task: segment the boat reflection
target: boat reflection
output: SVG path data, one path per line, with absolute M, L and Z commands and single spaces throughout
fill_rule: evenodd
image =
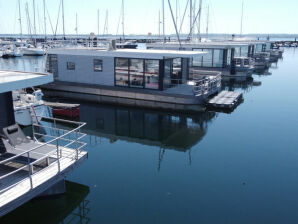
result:
M 210 123 L 217 114 L 214 112 L 209 112 L 194 114 L 179 114 L 150 110 L 146 110 L 134 108 L 89 104 L 81 104 L 80 109 L 80 120 L 87 123 L 84 132 L 93 136 L 108 138 L 112 142 L 119 140 L 138 143 L 145 145 L 155 146 L 166 149 L 172 149 L 185 152 L 190 149 L 200 141 L 206 135 L 208 123 Z
M 57 224 L 84 223 L 89 223 L 90 219 L 88 216 L 90 210 L 89 205 L 89 201 L 85 199 L 89 193 L 89 187 L 79 184 L 67 181 L 66 182 L 66 193 L 55 197 L 51 197 L 41 198 L 34 199 L 13 211 L 0 219 L 0 223 L 4 223 L 17 224 L 24 223 L 41 224 L 39 223 L 48 224 Z
M 252 78 L 250 78 L 245 81 L 230 80 L 228 81 L 222 81 L 222 89 L 224 90 L 233 91 L 239 89 L 243 90 L 244 92 L 248 92 L 252 90 L 255 87 L 260 86 L 263 84 L 259 81 L 254 81 L 254 79 Z

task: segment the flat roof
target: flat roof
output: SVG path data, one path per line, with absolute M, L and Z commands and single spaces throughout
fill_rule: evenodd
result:
M 0 93 L 8 92 L 11 91 L 19 89 L 31 87 L 46 84 L 52 82 L 53 82 L 53 75 L 49 73 L 38 73 L 30 72 L 18 71 L 4 70 L 0 70 Z
M 212 49 L 229 49 L 237 47 L 242 47 L 249 46 L 250 44 L 246 42 L 237 42 L 229 41 L 225 41 L 223 42 L 196 42 L 198 43 L 182 42 L 181 44 L 182 48 L 189 49 L 197 48 Z M 168 42 L 170 43 L 166 43 L 165 46 L 167 48 L 178 49 L 181 47 L 180 46 L 178 42 Z M 154 43 L 150 44 L 147 44 L 147 47 L 156 47 L 160 48 L 164 46 L 163 45 L 162 43 Z
M 120 57 L 133 58 L 152 59 L 175 58 L 191 58 L 195 56 L 199 56 L 208 53 L 206 52 L 183 51 L 175 50 L 157 50 L 149 49 L 151 50 L 145 49 L 125 49 L 109 50 L 105 50 L 93 48 L 60 48 L 58 49 L 52 49 L 47 52 L 50 54 L 75 55 L 86 55 L 90 56 L 109 57 Z

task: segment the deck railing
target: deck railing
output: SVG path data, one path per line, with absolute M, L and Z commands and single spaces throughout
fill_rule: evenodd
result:
M 32 175 L 37 173 L 41 171 L 48 166 L 57 165 L 58 170 L 57 175 L 62 171 L 60 165 L 61 159 L 66 158 L 70 158 L 77 161 L 82 150 L 87 144 L 81 141 L 79 141 L 87 135 L 82 133 L 81 132 L 81 128 L 87 124 L 85 123 L 66 120 L 55 118 L 44 117 L 40 116 L 36 116 L 51 122 L 44 123 L 44 125 L 38 124 L 33 124 L 32 128 L 33 132 L 33 137 L 34 141 L 41 144 L 28 150 L 21 149 L 19 146 L 14 148 L 23 151 L 22 153 L 16 155 L 6 159 L 0 161 L 0 165 L 8 165 L 15 162 L 17 164 L 21 165 L 21 166 L 12 171 L 0 176 L 0 182 L 4 182 L 4 179 L 17 173 L 23 171 L 28 172 L 28 176 L 30 181 L 30 189 L 33 189 L 34 185 L 33 184 Z M 0 194 L 6 191 L 20 183 L 24 178 L 20 180 L 10 184 L 5 188 L 0 190 Z M 54 149 L 46 153 L 40 153 L 36 150 L 46 146 L 50 146 Z M 38 171 L 34 173 L 34 165 L 42 162 L 44 161 L 46 166 L 42 168 Z M 40 154 L 40 158 L 34 160 L 30 158 L 30 154 Z M 27 163 L 21 163 L 17 162 L 19 157 L 22 157 L 22 159 L 27 158 Z M 58 124 L 68 125 L 69 130 L 62 129 Z M 49 135 L 44 129 L 49 129 L 51 133 Z M 41 133 L 41 129 L 45 131 L 44 133 Z M 41 142 L 36 139 L 45 141 L 46 142 Z M 70 149 L 74 151 L 69 153 Z
M 207 96 L 214 93 L 218 91 L 221 86 L 221 74 L 220 72 L 204 71 L 196 70 L 192 70 L 192 75 L 194 83 L 194 86 L 193 91 L 196 96 Z

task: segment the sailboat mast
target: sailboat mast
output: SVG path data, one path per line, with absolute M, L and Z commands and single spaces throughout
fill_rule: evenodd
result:
M 242 0 L 242 6 L 241 19 L 241 25 L 240 32 L 240 36 L 242 36 L 243 28 L 243 13 L 244 7 L 244 3 Z
M 207 20 L 206 33 L 206 38 L 208 38 L 209 26 L 209 6 L 208 4 L 207 13 Z
M 36 19 L 35 10 L 36 12 L 35 7 L 35 0 L 33 0 L 33 11 L 34 25 L 34 33 L 36 39 Z
M 44 15 L 44 29 L 45 41 L 47 37 L 46 26 L 46 9 L 45 0 L 43 0 L 43 9 L 44 13 L 43 11 Z
M 76 29 L 75 27 L 76 34 L 77 40 L 78 38 L 78 16 L 76 12 Z
M 125 31 L 124 22 L 124 0 L 122 0 L 122 24 L 123 38 L 124 41 L 125 37 L 125 32 L 124 29 Z
M 158 35 L 159 39 L 161 35 L 161 29 L 160 31 L 161 26 L 160 25 L 161 23 L 160 18 L 161 20 L 160 16 L 161 18 L 160 13 L 160 9 L 159 11 L 159 15 L 158 19 L 159 17 L 158 22 L 158 31 L 159 37 Z
M 97 31 L 98 35 L 98 38 L 100 33 L 99 30 L 100 29 L 99 22 L 99 18 L 100 14 L 98 13 L 100 13 L 98 8 L 97 13 L 97 29 L 98 33 Z
M 193 37 L 193 31 L 192 27 L 193 23 L 193 4 L 192 0 L 190 0 L 190 41 L 192 41 Z
M 20 0 L 18 0 L 19 15 L 19 19 L 20 29 L 20 37 L 22 40 L 22 26 L 21 13 Z
M 165 9 L 164 0 L 162 0 L 162 4 L 163 18 L 163 43 L 164 45 L 166 40 L 165 35 Z
M 64 13 L 64 0 L 60 0 L 62 1 L 62 13 L 63 27 L 63 40 L 65 40 L 65 26 Z
M 200 42 L 201 40 L 201 20 L 202 6 L 202 0 L 200 0 L 199 5 L 199 11 L 198 26 L 198 38 Z

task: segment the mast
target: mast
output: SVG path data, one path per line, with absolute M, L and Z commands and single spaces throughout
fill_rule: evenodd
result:
M 201 20 L 202 6 L 202 0 L 200 0 L 199 5 L 199 12 L 198 27 L 198 38 L 201 43 L 201 32 L 200 34 L 201 30 Z
M 125 33 L 124 29 L 125 31 L 124 22 L 124 0 L 122 0 L 122 29 L 123 33 L 122 31 L 123 35 L 123 41 L 125 38 Z
M 43 9 L 44 13 L 43 11 L 44 15 L 44 29 L 45 41 L 47 37 L 46 26 L 46 9 L 45 0 L 43 0 Z
M 63 40 L 65 40 L 65 26 L 64 13 L 64 0 L 60 0 L 62 1 L 61 5 L 62 3 L 62 13 L 63 27 Z
M 208 38 L 209 26 L 209 6 L 208 4 L 207 11 L 207 20 L 206 33 L 206 38 Z
M 170 0 L 168 0 L 168 2 L 171 14 L 175 29 L 179 44 L 180 48 L 182 47 L 181 44 L 180 38 L 177 26 L 175 20 L 174 13 L 173 13 L 171 5 Z
M 192 41 L 193 37 L 193 31 L 192 27 L 193 23 L 193 5 L 192 0 L 190 0 L 190 41 Z
M 34 21 L 33 27 L 34 25 L 33 29 L 34 27 L 34 34 L 36 37 L 36 19 L 35 10 L 36 12 L 35 7 L 35 0 L 33 0 L 33 16 L 34 20 L 33 23 Z
M 20 39 L 22 39 L 22 26 L 21 13 L 20 0 L 18 0 L 19 15 L 19 19 L 20 29 Z
M 161 20 L 160 16 L 161 18 L 160 13 L 160 9 L 159 11 L 159 15 L 158 19 L 159 17 L 158 22 L 158 29 L 159 39 L 161 35 L 161 29 L 160 31 L 161 25 L 160 26 L 161 22 L 160 20 Z
M 240 36 L 242 36 L 242 33 L 243 29 L 242 31 L 243 27 L 243 13 L 244 7 L 244 3 L 242 0 L 242 6 L 241 19 L 241 25 L 240 32 Z
M 77 40 L 78 38 L 78 16 L 76 12 L 76 29 L 75 27 L 76 34 Z
M 34 36 L 34 43 L 36 47 L 36 23 L 35 8 L 35 0 L 33 0 L 33 17 L 34 21 L 33 22 Z
M 28 6 L 28 2 L 26 2 L 25 7 L 26 11 L 27 23 L 28 33 L 30 36 L 32 40 L 31 25 L 29 13 Z
M 166 38 L 165 40 L 166 36 L 165 38 L 165 11 L 164 0 L 162 0 L 162 4 L 163 18 L 163 23 L 162 21 L 163 25 L 163 45 L 165 45 Z
M 99 23 L 99 18 L 100 14 L 98 13 L 100 13 L 98 8 L 97 13 L 97 30 L 98 32 L 97 31 L 98 35 L 99 38 L 99 32 L 100 34 L 99 30 L 100 26 Z

